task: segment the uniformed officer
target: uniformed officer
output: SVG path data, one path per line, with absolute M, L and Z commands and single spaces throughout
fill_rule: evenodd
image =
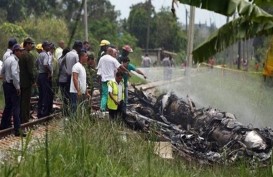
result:
M 34 57 L 30 52 L 34 47 L 34 41 L 30 38 L 26 38 L 23 43 L 23 46 L 25 50 L 22 54 L 22 56 L 19 61 L 20 73 L 20 82 L 21 94 L 20 113 L 21 123 L 25 123 L 29 121 L 30 117 L 30 102 L 32 87 L 35 83 L 34 73 Z
M 37 59 L 38 71 L 39 72 L 37 82 L 38 87 L 39 91 L 38 110 L 38 118 L 41 118 L 49 115 L 53 105 L 52 104 L 51 100 L 53 96 L 52 85 L 52 69 L 50 65 L 50 58 L 48 54 L 50 47 L 51 43 L 47 41 L 46 41 L 42 43 L 43 50 L 39 55 Z
M 5 129 L 11 127 L 11 116 L 13 116 L 14 128 L 15 132 L 15 136 L 25 136 L 25 134 L 20 131 L 20 116 L 19 118 L 20 110 L 20 96 L 21 92 L 20 87 L 20 75 L 19 77 L 20 71 L 18 61 L 21 56 L 24 49 L 25 48 L 21 48 L 19 44 L 15 44 L 12 49 L 12 54 L 4 61 L 3 68 L 0 74 L 4 76 L 3 86 L 5 101 L 5 106 L 1 122 L 1 129 Z
M 87 64 L 85 65 L 84 66 L 86 70 L 87 83 L 88 87 L 90 90 L 90 95 L 92 96 L 93 91 L 94 87 L 94 82 L 96 79 L 96 72 L 97 72 L 95 68 L 96 68 L 94 53 L 91 52 L 87 52 L 88 56 Z

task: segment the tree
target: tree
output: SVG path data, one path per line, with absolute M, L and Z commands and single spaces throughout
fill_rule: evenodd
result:
M 24 41 L 23 40 L 24 38 L 28 36 L 28 35 L 21 26 L 9 23 L 3 23 L 0 27 L 0 37 L 1 41 L 0 45 L 1 51 L 2 54 L 7 47 L 7 43 L 8 39 L 12 37 L 16 38 L 18 42 Z
M 61 39 L 67 42 L 68 40 L 69 32 L 66 24 L 64 20 L 62 19 L 51 18 L 47 18 L 47 16 L 43 16 L 37 19 L 35 18 L 30 18 L 23 21 L 19 23 L 29 36 L 33 38 L 38 43 L 39 43 L 45 40 L 51 41 L 55 43 L 55 44 Z
M 47 0 L 43 1 L 39 0 L 1 0 L 0 7 L 1 11 L 7 13 L 4 13 L 7 21 L 12 23 L 23 20 L 30 17 L 31 16 L 39 16 L 45 13 L 52 14 L 56 9 L 58 2 L 57 0 Z
M 128 31 L 138 39 L 138 44 L 141 48 L 145 48 L 146 44 L 147 32 L 147 26 L 150 25 L 150 39 L 149 48 L 162 48 L 173 51 L 177 52 L 181 50 L 185 50 L 186 44 L 186 33 L 182 30 L 182 26 L 178 23 L 176 18 L 173 18 L 172 14 L 168 8 L 162 8 L 159 13 L 155 13 L 153 9 L 151 15 L 148 7 L 148 2 L 144 3 L 139 3 L 131 7 L 130 14 L 127 23 Z M 151 17 L 150 24 L 147 23 Z
M 160 12 L 155 14 L 153 21 L 155 21 L 155 25 L 153 31 L 155 31 L 151 33 L 151 40 L 153 41 L 155 49 L 157 47 L 163 47 L 164 49 L 173 51 L 178 52 L 182 50 L 186 50 L 186 35 L 184 31 L 182 30 L 182 26 L 178 23 L 176 18 L 173 18 L 173 16 L 170 11 L 169 8 L 162 8 Z
M 153 17 L 155 12 L 154 11 L 152 7 L 152 14 L 150 14 L 150 9 L 148 9 L 148 7 L 151 8 L 149 3 L 147 2 L 143 3 L 139 3 L 135 5 L 132 6 L 131 9 L 128 19 L 128 27 L 129 33 L 130 33 L 135 36 L 138 40 L 137 44 L 142 48 L 145 48 L 146 44 L 147 30 L 149 18 L 151 18 L 152 15 Z M 150 24 L 151 29 L 151 33 L 149 34 L 152 34 L 152 30 L 154 27 L 153 19 Z M 151 44 L 150 47 L 153 47 L 153 44 Z

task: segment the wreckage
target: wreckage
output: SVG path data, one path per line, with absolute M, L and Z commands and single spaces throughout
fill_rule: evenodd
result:
M 126 117 L 124 120 L 131 128 L 147 132 L 155 132 L 160 136 L 171 142 L 173 149 L 177 150 L 183 157 L 197 160 L 198 162 L 210 164 L 217 163 L 223 164 L 236 162 L 237 160 L 241 159 L 258 162 L 265 164 L 270 160 L 272 149 L 273 132 L 271 128 L 256 128 L 244 125 L 239 122 L 233 114 L 221 111 L 211 108 L 202 108 L 198 109 L 188 96 L 187 99 L 178 98 L 174 93 L 165 93 L 156 98 L 151 94 L 145 93 L 145 92 L 134 87 L 134 90 L 129 92 L 128 106 L 126 112 Z

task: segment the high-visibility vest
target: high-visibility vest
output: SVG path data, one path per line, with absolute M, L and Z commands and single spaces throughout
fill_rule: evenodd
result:
M 112 93 L 115 100 L 117 101 L 118 97 L 118 83 L 116 81 L 112 80 L 111 80 L 109 81 L 108 81 L 107 85 L 112 87 Z M 108 98 L 107 103 L 108 109 L 115 110 L 117 110 L 118 107 L 112 99 L 108 93 Z M 124 100 L 124 85 L 122 81 L 122 100 Z

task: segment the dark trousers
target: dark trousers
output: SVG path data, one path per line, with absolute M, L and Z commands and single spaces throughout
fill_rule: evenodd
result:
M 28 87 L 21 87 L 21 94 L 20 109 L 20 113 L 21 123 L 25 123 L 29 121 L 30 117 L 30 103 L 32 87 L 30 86 Z
M 20 110 L 20 96 L 17 95 L 17 93 L 16 89 L 12 83 L 3 82 L 3 88 L 5 100 L 5 106 L 1 122 L 1 129 L 5 129 L 11 127 L 11 116 L 13 116 L 14 130 L 17 132 L 19 132 L 20 126 L 20 116 L 19 118 Z
M 52 112 L 53 102 L 53 95 L 52 86 L 52 82 L 51 78 L 48 78 L 48 74 L 46 73 L 39 73 L 38 77 L 38 81 L 37 81 L 39 93 L 38 108 L 38 118 L 41 118 L 47 116 Z
M 87 100 L 86 95 L 84 94 L 80 96 L 77 95 L 77 93 L 70 93 L 71 103 L 71 116 L 78 116 L 77 113 L 77 111 L 79 107 L 84 107 L 85 110 L 86 108 L 88 103 Z
M 70 97 L 69 93 L 70 85 L 66 82 L 59 82 L 59 85 L 62 97 L 63 105 L 63 114 L 64 116 L 68 116 L 69 106 L 69 97 Z
M 119 118 L 119 117 L 123 118 L 124 114 L 124 103 L 122 100 L 118 106 L 117 110 L 114 110 L 108 109 L 109 111 L 109 118 L 113 120 Z

